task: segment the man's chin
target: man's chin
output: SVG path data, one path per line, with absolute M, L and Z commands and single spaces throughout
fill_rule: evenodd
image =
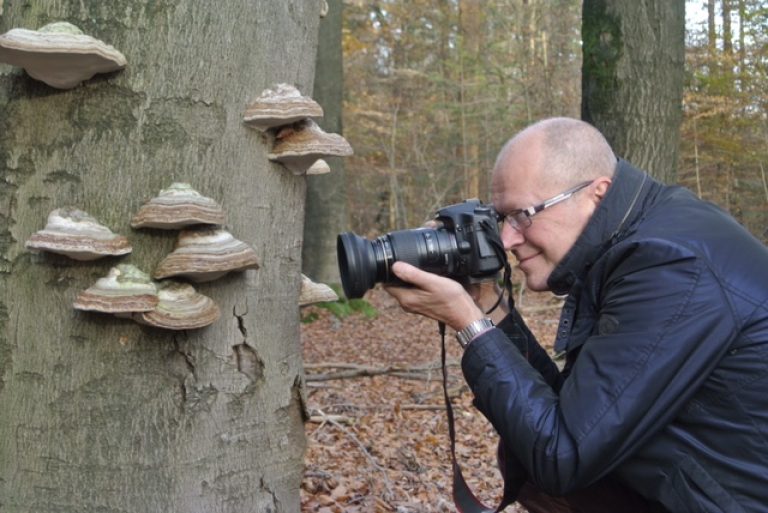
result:
M 544 277 L 538 275 L 535 273 L 530 275 L 526 274 L 526 279 L 525 284 L 526 288 L 531 291 L 538 292 L 544 292 L 550 290 L 547 284 L 547 280 L 548 276 Z

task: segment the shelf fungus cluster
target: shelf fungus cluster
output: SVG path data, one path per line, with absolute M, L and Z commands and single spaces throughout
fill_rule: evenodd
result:
M 208 325 L 220 318 L 219 308 L 212 299 L 197 292 L 191 284 L 166 278 L 185 279 L 194 282 L 211 281 L 231 272 L 258 268 L 256 251 L 221 227 L 226 219 L 226 213 L 216 201 L 202 195 L 186 183 L 175 183 L 142 206 L 131 221 L 131 227 L 180 230 L 174 251 L 165 257 L 152 274 L 157 281 L 132 264 L 120 264 L 112 268 L 107 275 L 79 294 L 72 305 L 76 310 L 99 312 L 130 318 L 142 324 L 173 330 L 197 329 Z M 61 254 L 76 260 L 88 261 L 107 256 L 119 256 L 132 252 L 128 238 L 116 234 L 85 212 L 72 208 L 61 208 L 50 212 L 45 228 L 33 234 L 25 243 L 25 248 Z
M 273 88 L 265 90 L 245 108 L 244 122 L 247 126 L 270 133 L 273 141 L 272 148 L 268 155 L 269 159 L 280 163 L 297 175 L 326 173 L 331 170 L 322 158 L 335 156 L 343 157 L 352 155 L 353 151 L 348 142 L 341 135 L 325 133 L 312 119 L 323 117 L 323 111 L 320 105 L 312 99 L 303 95 L 293 86 L 286 84 L 279 84 Z
M 125 68 L 127 61 L 123 54 L 110 45 L 85 34 L 77 27 L 67 22 L 57 22 L 46 25 L 38 30 L 14 28 L 0 36 L 0 62 L 22 67 L 33 78 L 59 89 L 71 89 L 99 73 L 113 72 Z
M 110 270 L 107 276 L 98 280 L 95 284 L 79 294 L 73 304 L 74 309 L 107 313 L 132 319 L 138 323 L 171 330 L 184 330 L 202 328 L 216 321 L 220 316 L 219 309 L 212 299 L 198 292 L 189 284 L 170 280 L 157 283 L 151 280 L 148 274 L 130 264 L 120 264 Z

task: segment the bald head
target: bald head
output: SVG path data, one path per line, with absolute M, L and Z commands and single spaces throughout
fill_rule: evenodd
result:
M 602 134 L 590 124 L 579 120 L 568 118 L 549 118 L 530 125 L 507 142 L 500 152 L 495 165 L 494 174 L 523 167 L 530 173 L 534 173 L 536 182 L 563 187 L 567 187 L 582 181 L 593 180 L 602 176 L 613 177 L 616 164 L 616 157 Z

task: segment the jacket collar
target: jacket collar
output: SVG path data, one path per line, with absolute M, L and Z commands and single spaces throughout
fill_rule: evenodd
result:
M 595 261 L 611 246 L 631 233 L 638 221 L 642 219 L 645 204 L 662 185 L 644 172 L 635 168 L 620 158 L 610 187 L 574 245 L 555 268 L 548 279 L 548 286 L 552 292 L 559 295 L 566 294 L 576 282 L 580 281 Z

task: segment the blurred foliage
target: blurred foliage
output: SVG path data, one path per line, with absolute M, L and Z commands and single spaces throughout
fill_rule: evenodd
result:
M 727 210 L 759 238 L 768 243 L 768 121 L 765 114 L 768 101 L 768 4 L 763 0 L 711 0 L 689 4 L 689 8 L 706 12 L 699 22 L 689 24 L 687 32 L 687 79 L 684 103 L 685 115 L 682 130 L 682 159 L 679 182 L 703 198 L 714 202 Z
M 356 153 L 346 161 L 351 229 L 368 238 L 391 230 L 418 226 L 432 217 L 438 207 L 473 197 L 489 200 L 489 177 L 497 152 L 509 137 L 532 121 L 553 115 L 579 117 L 581 97 L 581 1 L 571 0 L 345 0 L 343 40 L 345 67 L 344 130 Z M 689 14 L 686 47 L 686 85 L 679 182 L 704 198 L 720 204 L 761 239 L 768 239 L 768 154 L 768 129 L 766 115 L 768 28 L 766 0 L 697 0 L 686 3 Z M 714 8 L 712 31 L 706 15 L 708 4 Z
M 498 0 L 413 0 L 357 1 L 346 3 L 343 44 L 345 64 L 345 134 L 355 149 L 355 156 L 347 160 L 350 210 L 353 230 L 368 237 L 389 230 L 417 226 L 432 217 L 437 207 L 472 197 L 488 198 L 489 173 L 499 149 L 508 136 L 534 119 L 554 115 L 578 115 L 580 97 L 578 75 L 580 67 L 580 2 L 571 0 L 554 2 Z

